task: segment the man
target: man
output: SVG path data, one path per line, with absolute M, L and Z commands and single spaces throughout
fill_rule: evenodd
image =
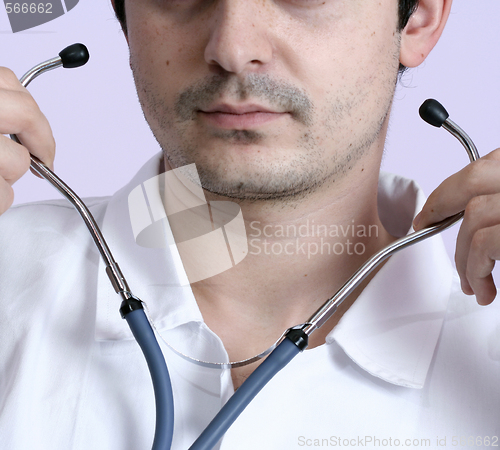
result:
M 134 267 L 131 284 L 150 299 L 153 318 L 165 339 L 188 354 L 215 361 L 237 361 L 255 355 L 271 345 L 286 328 L 304 322 L 369 256 L 410 230 L 412 217 L 422 206 L 421 196 L 409 182 L 395 177 L 382 177 L 377 200 L 380 163 L 398 69 L 420 65 L 440 37 L 451 7 L 450 0 L 421 0 L 414 14 L 412 2 L 382 1 L 209 1 L 115 3 L 130 50 L 130 61 L 144 115 L 161 146 L 167 171 L 195 163 L 208 201 L 231 200 L 241 207 L 251 250 L 243 261 L 229 270 L 181 289 L 174 272 L 175 258 L 168 252 L 130 249 L 130 233 L 123 223 L 126 199 L 133 188 L 159 172 L 155 161 L 144 168 L 128 187 L 108 202 L 96 201 L 90 205 L 112 241 L 122 268 Z M 426 242 L 406 253 L 394 256 L 351 295 L 333 317 L 310 338 L 310 348 L 274 379 L 228 432 L 220 448 L 287 448 L 342 445 L 361 446 L 419 446 L 456 446 L 453 439 L 462 434 L 482 439 L 498 436 L 498 391 L 490 392 L 499 368 L 494 337 L 496 316 L 470 307 L 452 287 L 452 274 L 437 243 Z M 97 256 L 80 224 L 57 203 L 18 209 L 2 218 L 4 236 L 10 236 L 20 222 L 32 220 L 31 233 L 4 241 L 2 294 L 17 301 L 8 311 L 10 343 L 5 350 L 5 394 L 2 430 L 10 449 L 54 445 L 63 448 L 147 448 L 152 434 L 152 398 L 140 355 L 125 326 L 111 312 L 110 289 L 97 266 Z M 475 294 L 479 304 L 491 303 L 496 293 L 490 274 L 497 253 L 498 152 L 494 152 L 450 178 L 431 196 L 414 226 L 420 228 L 466 209 L 457 247 L 457 266 L 464 293 Z M 195 366 L 166 351 L 176 398 L 176 431 L 173 448 L 187 448 L 218 409 L 255 368 L 256 364 L 221 372 Z M 2 72 L 1 133 L 17 133 L 26 148 L 50 165 L 53 159 L 53 141 L 48 124 L 12 75 Z M 3 138 L 1 173 L 3 180 L 2 212 L 10 205 L 10 186 L 28 167 L 27 151 Z M 33 284 L 22 283 L 12 265 L 21 241 L 33 254 L 25 275 Z M 403 223 L 394 220 L 394 208 L 405 211 Z M 32 299 L 34 288 L 41 301 L 26 313 Z M 315 232 L 311 225 L 328 226 L 328 232 Z M 304 248 L 328 249 L 312 256 Z M 290 418 L 290 410 L 300 410 L 300 419 Z M 35 442 L 26 425 L 39 431 Z M 296 251 L 271 251 L 290 248 L 300 238 Z M 126 389 L 134 380 L 140 384 L 130 392 Z M 75 284 L 84 286 L 83 292 L 73 292 Z M 63 309 L 70 301 L 76 312 Z M 289 234 L 302 228 L 306 235 Z

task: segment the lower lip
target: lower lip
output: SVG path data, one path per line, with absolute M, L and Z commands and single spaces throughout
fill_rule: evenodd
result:
M 287 113 L 252 112 L 241 114 L 235 114 L 218 112 L 208 113 L 200 111 L 200 115 L 211 124 L 220 128 L 233 129 L 243 129 L 254 128 L 267 123 L 272 122 L 289 114 Z

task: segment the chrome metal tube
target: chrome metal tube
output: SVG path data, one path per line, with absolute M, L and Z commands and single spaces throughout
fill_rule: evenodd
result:
M 31 82 L 33 80 L 40 75 L 48 71 L 55 69 L 59 67 L 63 64 L 62 60 L 60 56 L 53 58 L 39 64 L 31 69 L 20 78 L 19 80 L 24 87 L 27 87 Z
M 338 307 L 352 292 L 378 265 L 398 251 L 435 235 L 450 227 L 459 221 L 463 216 L 463 211 L 438 223 L 429 226 L 423 229 L 401 238 L 381 250 L 375 254 L 356 271 L 342 287 L 338 290 L 336 294 L 325 302 L 301 327 L 305 333 L 309 336 L 318 329 L 334 314 Z M 447 119 L 442 126 L 459 140 L 466 150 L 469 156 L 471 163 L 479 158 L 479 154 L 475 145 L 467 133 L 451 120 Z
M 458 222 L 463 216 L 463 211 L 438 223 L 425 228 L 395 241 L 375 254 L 356 271 L 343 286 L 339 289 L 335 295 L 331 298 L 309 318 L 302 328 L 309 336 L 316 329 L 320 328 L 335 312 L 338 307 L 357 286 L 380 264 L 395 253 L 418 242 L 438 234 Z
M 68 185 L 35 156 L 30 154 L 31 162 L 31 168 L 38 174 L 46 180 L 71 202 L 82 218 L 86 225 L 106 265 L 106 272 L 116 292 L 120 294 L 124 300 L 132 296 L 129 287 L 105 240 L 92 215 L 84 203 Z M 20 80 L 21 84 L 26 87 L 38 76 L 46 72 L 62 66 L 62 62 L 61 57 L 56 57 L 39 64 L 28 71 Z M 22 144 L 16 135 L 9 136 L 18 143 Z
M 471 161 L 472 162 L 480 158 L 476 147 L 474 143 L 465 131 L 456 124 L 456 123 L 449 119 L 447 119 L 442 126 L 462 143 L 468 154 Z

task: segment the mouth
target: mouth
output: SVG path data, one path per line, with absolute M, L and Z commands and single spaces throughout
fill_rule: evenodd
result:
M 251 104 L 241 105 L 219 104 L 197 111 L 201 118 L 211 125 L 218 128 L 238 130 L 251 129 L 257 128 L 270 122 L 273 122 L 289 115 L 289 112 L 276 111 L 261 105 Z

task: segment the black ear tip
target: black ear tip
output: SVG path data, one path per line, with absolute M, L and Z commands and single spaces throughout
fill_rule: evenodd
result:
M 87 63 L 90 57 L 87 47 L 84 44 L 77 43 L 67 47 L 60 52 L 59 55 L 61 58 L 64 68 L 74 68 L 82 66 Z
M 441 127 L 446 120 L 448 119 L 449 115 L 445 108 L 436 100 L 432 99 L 428 99 L 420 106 L 419 113 L 422 119 L 431 125 L 437 127 Z

